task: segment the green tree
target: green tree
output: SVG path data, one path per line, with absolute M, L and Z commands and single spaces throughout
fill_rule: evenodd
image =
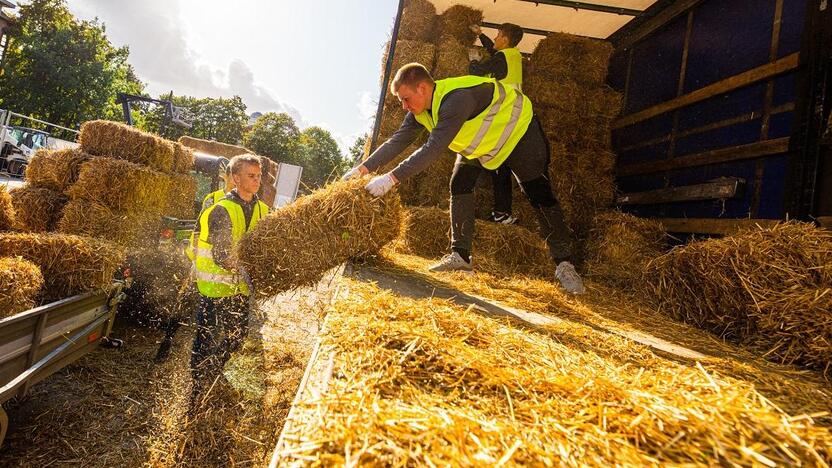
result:
M 349 163 L 344 159 L 336 142 L 329 132 L 319 127 L 313 127 L 306 128 L 300 135 L 301 152 L 304 170 L 303 177 L 304 183 L 308 186 L 314 188 L 322 186 L 332 179 L 341 175 Z
M 248 122 L 245 105 L 239 95 L 231 98 L 198 98 L 186 96 L 174 96 L 172 100 L 174 106 L 186 109 L 185 117 L 193 124 L 190 129 L 174 125 L 170 123 L 165 127 L 164 136 L 171 139 L 175 140 L 184 135 L 231 144 L 240 144 L 245 128 Z M 146 123 L 144 129 L 152 132 L 161 133 L 161 124 L 165 111 L 163 106 L 154 106 L 146 116 Z M 159 99 L 167 100 L 170 95 L 162 95 Z
M 349 149 L 348 159 L 350 166 L 353 166 L 359 162 L 363 160 L 365 147 L 367 141 L 369 137 L 369 135 L 365 133 L 365 134 L 358 137 L 353 144 Z
M 258 118 L 252 127 L 243 137 L 243 145 L 258 154 L 268 157 L 274 161 L 304 166 L 304 156 L 301 151 L 300 140 L 301 133 L 291 116 L 285 113 L 279 113 L 269 112 Z
M 116 48 L 107 39 L 104 25 L 97 21 L 78 21 L 69 11 L 64 0 L 33 0 L 20 5 L 19 13 L 10 32 L 13 39 L 5 57 L 4 71 L 0 76 L 0 107 L 69 127 L 78 127 L 83 121 L 99 118 L 115 118 L 121 114 L 114 102 L 117 91 L 137 93 L 142 92 L 144 86 L 138 79 L 127 61 L 129 52 L 126 47 Z

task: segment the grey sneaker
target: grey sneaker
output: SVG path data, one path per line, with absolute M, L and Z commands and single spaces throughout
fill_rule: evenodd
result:
M 466 262 L 457 252 L 453 252 L 446 255 L 437 263 L 429 267 L 429 271 L 434 272 L 461 271 L 466 272 L 473 272 L 472 262 Z
M 564 290 L 573 294 L 583 294 L 585 290 L 582 279 L 575 269 L 573 265 L 566 261 L 562 261 L 557 267 L 555 276 L 559 281 Z

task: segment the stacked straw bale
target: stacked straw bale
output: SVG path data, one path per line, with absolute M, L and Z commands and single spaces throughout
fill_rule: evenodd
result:
M 167 197 L 167 202 L 163 213 L 164 215 L 180 219 L 194 219 L 197 215 L 195 206 L 197 190 L 196 180 L 188 174 L 173 174 L 169 176 L 169 187 Z
M 170 179 L 164 174 L 152 170 L 147 167 L 122 160 L 107 158 L 95 158 L 82 165 L 77 182 L 67 190 L 67 194 L 73 199 L 80 199 L 97 202 L 119 211 L 145 211 L 159 214 L 164 210 L 168 194 Z
M 399 235 L 401 216 L 401 203 L 395 191 L 381 198 L 373 197 L 363 188 L 370 178 L 364 178 L 335 182 L 274 212 L 259 222 L 255 229 L 245 235 L 239 244 L 238 255 L 241 266 L 250 274 L 258 294 L 270 296 L 299 287 L 316 283 L 325 272 L 353 257 L 373 255 Z
M 230 158 L 242 154 L 251 154 L 251 151 L 241 146 L 233 145 L 214 141 L 195 138 L 188 136 L 183 136 L 178 139 L 179 143 L 194 150 L 216 156 Z
M 35 264 L 20 257 L 0 257 L 0 319 L 8 317 L 36 306 L 36 299 L 43 285 L 44 281 L 40 268 Z
M 522 274 L 527 275 L 546 275 L 552 272 L 552 267 L 546 244 L 539 235 L 522 227 L 498 224 L 477 220 L 474 234 L 472 258 L 476 270 L 502 275 Z M 397 250 L 429 258 L 437 257 L 448 253 L 450 244 L 450 222 L 448 212 L 437 208 L 411 207 L 406 210 L 400 236 L 395 245 Z
M 64 192 L 77 180 L 81 165 L 93 157 L 79 149 L 50 150 L 40 149 L 32 157 L 27 166 L 25 176 L 28 184 L 51 189 L 60 192 Z
M 10 190 L 10 194 L 15 213 L 16 225 L 18 230 L 30 232 L 47 232 L 55 230 L 58 221 L 67 202 L 67 197 L 60 192 L 47 188 L 26 184 L 28 185 Z
M 538 76 L 546 76 L 553 80 L 573 80 L 591 87 L 598 87 L 603 85 L 606 78 L 609 60 L 613 50 L 612 46 L 609 42 L 562 33 L 550 33 L 547 38 L 539 42 L 532 54 L 531 60 L 534 74 Z
M 194 153 L 192 149 L 179 143 L 173 143 L 174 151 L 173 155 L 172 172 L 183 174 L 187 174 L 194 168 Z
M 800 364 L 821 370 L 828 376 L 832 375 L 832 233 L 804 223 L 790 222 L 765 229 L 757 228 L 724 238 L 699 241 L 677 248 L 651 262 L 647 274 L 647 295 L 664 312 L 677 319 L 713 332 L 723 338 L 757 349 L 769 360 Z
M 617 211 L 601 212 L 595 217 L 586 248 L 588 254 L 586 269 L 591 276 L 625 288 L 633 288 L 643 276 L 650 261 L 664 253 L 667 247 L 667 233 L 661 223 Z
M 139 247 L 147 244 L 159 236 L 161 225 L 161 219 L 155 215 L 149 216 L 142 212 L 130 211 L 118 211 L 98 202 L 81 199 L 77 199 L 69 202 L 63 210 L 63 215 L 57 225 L 57 230 L 63 233 L 101 238 L 126 247 Z
M 436 79 L 443 79 L 452 77 L 463 76 L 468 74 L 469 63 L 468 46 L 460 42 L 453 36 L 447 35 L 440 37 L 436 47 L 436 54 L 435 65 L 431 75 Z
M 438 23 L 438 36 L 452 36 L 457 41 L 466 45 L 472 45 L 478 36 L 470 29 L 470 25 L 477 25 L 481 24 L 483 18 L 482 11 L 461 5 L 453 5 L 440 15 Z
M 12 199 L 5 186 L 0 186 L 0 231 L 7 231 L 14 230 L 16 223 L 16 217 Z
M 434 38 L 437 17 L 435 7 L 429 0 L 407 0 L 404 5 L 399 26 L 398 38 L 402 39 L 423 42 L 429 42 Z
M 122 159 L 137 164 L 147 166 L 157 171 L 168 172 L 172 170 L 174 157 L 174 146 L 172 142 L 121 123 L 101 120 L 86 122 L 82 124 L 78 141 L 82 149 L 91 155 Z
M 122 249 L 111 243 L 88 237 L 51 233 L 44 234 L 34 233 L 0 233 L 0 257 L 19 256 L 39 266 L 45 281 L 43 290 L 44 300 L 54 300 L 85 292 L 107 287 L 111 282 L 116 269 L 123 263 L 125 257 Z

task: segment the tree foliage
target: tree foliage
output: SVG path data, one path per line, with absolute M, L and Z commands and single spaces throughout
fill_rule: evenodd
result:
M 343 173 L 347 165 L 341 153 L 337 143 L 328 131 L 314 126 L 306 129 L 301 133 L 300 143 L 304 165 L 304 183 L 311 187 L 318 187 L 339 176 Z
M 141 93 L 144 87 L 127 61 L 129 52 L 127 47 L 116 48 L 107 39 L 104 26 L 97 21 L 79 21 L 69 11 L 64 0 L 34 0 L 20 5 L 19 14 L 10 31 L 12 39 L 6 53 L 3 72 L 0 76 L 0 107 L 75 129 L 84 121 L 99 118 L 121 118 L 121 108 L 114 103 L 117 92 Z
M 264 114 L 256 120 L 250 131 L 245 134 L 243 140 L 243 145 L 258 154 L 268 157 L 276 162 L 281 162 L 303 166 L 303 156 L 300 150 L 300 131 L 291 116 L 285 113 L 278 113 L 270 112 Z
M 353 144 L 349 149 L 348 159 L 350 166 L 354 166 L 359 162 L 363 160 L 364 154 L 364 148 L 369 137 L 369 135 L 365 133 L 357 138 Z
M 240 144 L 248 121 L 245 105 L 239 95 L 231 98 L 198 98 L 186 96 L 173 96 L 172 105 L 186 109 L 185 115 L 192 125 L 190 129 L 168 123 L 162 133 L 161 124 L 165 114 L 164 106 L 155 106 L 146 114 L 145 130 L 162 134 L 166 137 L 175 140 L 184 135 L 231 144 Z M 170 96 L 163 95 L 158 98 L 166 101 Z

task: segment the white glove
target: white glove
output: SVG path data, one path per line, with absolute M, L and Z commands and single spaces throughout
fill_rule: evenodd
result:
M 362 165 L 359 165 L 351 169 L 345 174 L 342 176 L 341 180 L 345 181 L 353 178 L 362 175 L 361 169 Z
M 374 196 L 379 197 L 383 196 L 395 186 L 396 180 L 390 172 L 382 175 L 374 177 L 365 187 L 366 190 Z
M 474 48 L 469 48 L 468 51 L 469 61 L 478 61 L 481 59 L 481 55 L 479 50 Z
M 470 30 L 478 35 L 481 34 L 481 28 L 479 25 L 473 24 L 468 26 Z

